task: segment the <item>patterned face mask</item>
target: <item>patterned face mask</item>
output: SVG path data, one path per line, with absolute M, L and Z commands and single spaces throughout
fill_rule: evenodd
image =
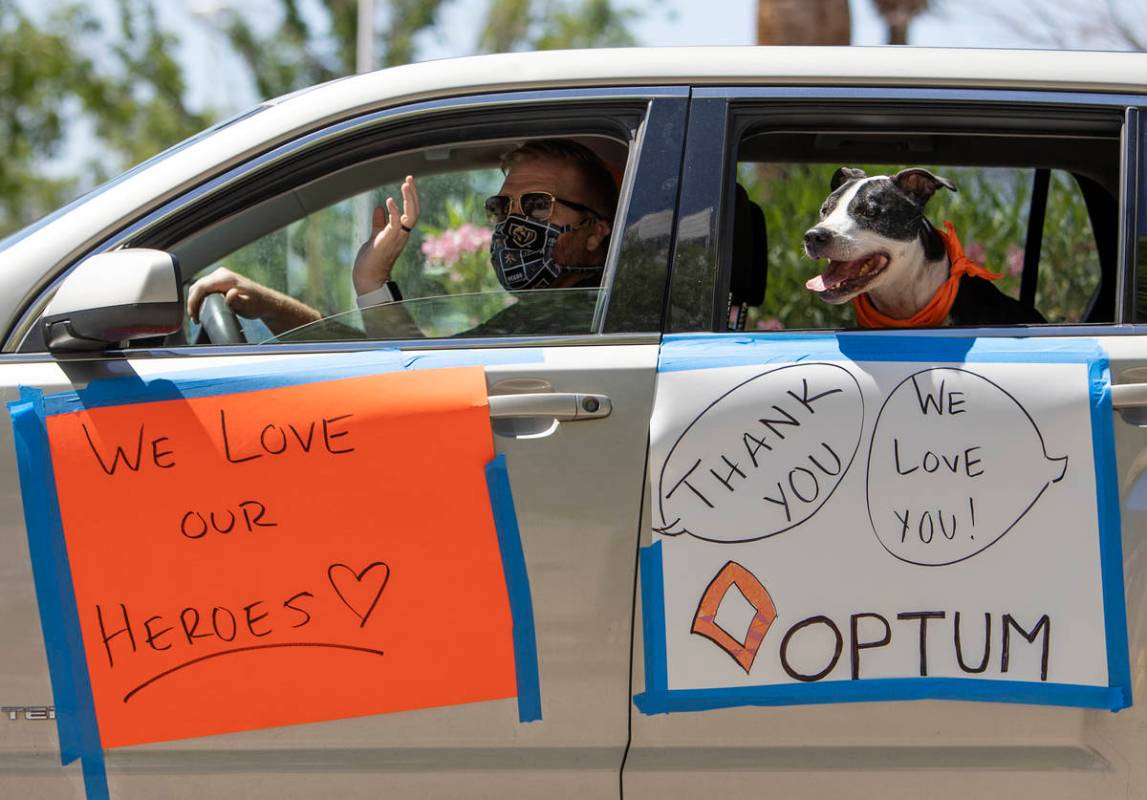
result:
M 557 264 L 553 257 L 554 246 L 560 234 L 576 229 L 574 225 L 556 225 L 519 215 L 511 215 L 495 226 L 491 241 L 491 260 L 500 284 L 508 291 L 539 289 L 551 287 L 564 272 L 598 272 L 602 267 L 568 267 Z

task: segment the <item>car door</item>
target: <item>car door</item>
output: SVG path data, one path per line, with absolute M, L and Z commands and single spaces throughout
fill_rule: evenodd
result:
M 1140 393 L 1145 364 L 1134 268 L 1143 255 L 1143 144 L 1137 98 L 1081 94 L 1059 97 L 1018 92 L 950 94 L 934 89 L 850 90 L 812 89 L 695 90 L 685 171 L 672 285 L 670 332 L 663 344 L 642 539 L 642 587 L 635 646 L 633 734 L 622 781 L 628 797 L 689 797 L 711 792 L 783 797 L 989 796 L 1104 797 L 1139 793 L 1147 778 L 1136 755 L 1143 747 L 1140 700 L 1144 593 L 1142 557 L 1145 438 Z M 832 580 L 821 609 L 792 612 L 776 589 L 807 555 L 776 525 L 750 543 L 728 544 L 700 582 L 669 551 L 701 545 L 697 519 L 663 519 L 666 490 L 657 482 L 670 444 L 687 450 L 690 418 L 701 438 L 721 431 L 706 419 L 720 415 L 792 363 L 829 361 L 870 377 L 903 357 L 925 369 L 953 361 L 973 371 L 976 349 L 1003 351 L 1046 371 L 1046 395 L 1059 391 L 1054 353 L 1088 347 L 1109 374 L 1113 400 L 1076 425 L 1109 448 L 1096 482 L 1120 527 L 1112 522 L 1105 586 L 1109 649 L 1095 639 L 1104 684 L 1122 684 L 1122 700 L 1110 706 L 1022 694 L 970 694 L 935 683 L 925 692 L 902 682 L 859 690 L 868 654 L 886 646 L 878 618 L 864 612 L 833 622 L 832 595 L 839 590 L 898 598 L 909 590 L 865 573 L 865 558 L 852 571 L 811 531 L 804 539 Z M 972 133 L 984 143 L 1017 120 L 995 114 L 1005 105 L 1041 121 L 1028 131 L 1049 134 L 1081 121 L 1076 110 L 1106 118 L 1083 137 L 1100 150 L 1109 198 L 1080 199 L 1078 223 L 1039 218 L 1044 243 L 1039 296 L 1047 299 L 1085 254 L 1048 256 L 1051 236 L 1085 230 L 1096 272 L 1068 319 L 1047 311 L 1048 326 L 840 333 L 854 325 L 847 307 L 827 308 L 802 287 L 815 268 L 799 251 L 799 236 L 815 223 L 833 169 L 864 164 L 1019 164 L 1041 147 L 1025 136 L 962 148 L 956 141 Z M 865 505 L 865 465 L 879 438 L 883 404 L 895 405 L 890 386 L 865 413 L 853 471 L 835 482 L 823 509 L 861 499 L 854 518 L 839 526 L 884 559 L 901 545 L 876 542 Z M 919 679 L 952 647 L 951 610 L 963 610 L 966 626 L 977 595 L 994 596 L 988 572 L 981 572 L 965 602 L 928 610 L 932 628 L 925 641 L 920 614 L 887 622 L 892 643 L 906 636 Z M 768 271 L 769 299 L 748 317 L 747 332 L 733 334 L 746 296 L 737 254 L 746 246 L 744 203 L 734 181 L 765 209 L 770 246 L 750 267 Z M 698 508 L 731 495 L 750 466 L 746 450 L 715 466 L 712 478 L 674 485 Z M 805 635 L 822 638 L 822 661 L 789 664 L 787 679 L 774 658 Z M 690 691 L 721 674 L 724 686 L 748 686 L 775 672 L 786 691 Z M 1027 194 L 1018 203 L 1014 291 L 1020 296 Z M 756 149 L 737 102 L 755 104 Z M 941 587 L 945 572 L 901 563 L 903 576 L 922 569 Z M 1008 250 L 987 245 L 987 256 L 1006 268 Z M 718 529 L 710 537 L 735 543 L 752 537 Z M 819 430 L 827 447 L 836 447 L 829 418 Z M 1048 442 L 1065 437 L 1062 424 L 1046 426 Z M 801 693 L 825 678 L 836 681 L 819 694 Z M 799 480 L 826 475 L 810 460 Z M 812 482 L 783 486 L 815 496 Z M 1078 155 L 1089 146 L 1077 139 L 1065 147 Z M 1086 196 L 1088 180 L 1064 180 Z M 992 228 L 975 229 L 975 241 L 988 241 Z M 753 409 L 777 407 L 762 393 Z M 997 367 L 1001 375 L 1020 376 L 1021 367 Z M 1012 658 L 1032 641 L 1012 640 Z M 810 190 L 801 182 L 811 173 L 821 176 Z M 729 373 L 720 395 L 713 375 Z M 723 618 L 719 599 L 736 597 Z M 844 649 L 832 654 L 833 626 Z M 996 173 L 986 183 L 998 187 L 1007 179 Z M 816 451 L 830 473 L 834 462 Z M 1030 169 L 1015 184 L 1032 183 Z M 943 213 L 960 213 L 953 199 Z M 965 246 L 974 235 L 962 226 Z
M 496 451 L 506 457 L 532 600 L 539 678 L 540 720 L 523 723 L 514 700 L 482 702 L 113 749 L 104 754 L 111 797 L 191 795 L 304 797 L 461 796 L 533 797 L 543 793 L 582 797 L 617 797 L 620 766 L 627 740 L 631 617 L 639 502 L 684 125 L 686 91 L 677 88 L 603 91 L 565 90 L 449 100 L 377 112 L 279 146 L 270 155 L 231 169 L 208 187 L 173 200 L 101 250 L 132 242 L 186 239 L 299 182 L 301 156 L 317 143 L 333 152 L 363 143 L 347 132 L 377 130 L 385 153 L 424 144 L 430 130 L 448 153 L 450 136 L 471 125 L 470 137 L 549 135 L 582 130 L 569 120 L 585 115 L 616 119 L 629 136 L 616 235 L 592 330 L 580 335 L 523 335 L 466 340 L 368 341 L 203 348 L 159 344 L 63 360 L 32 346 L 0 359 L 0 383 L 6 402 L 17 398 L 21 386 L 57 393 L 111 377 L 170 378 L 219 370 L 230 375 L 263 374 L 296 361 L 391 349 L 409 364 L 484 366 Z M 0 724 L 0 778 L 5 796 L 82 797 L 79 766 L 60 767 L 51 688 L 18 486 L 13 478 L 3 488 L 3 610 L 0 637 L 11 655 L 0 675 L 6 717 Z M 595 395 L 605 413 L 579 415 L 568 408 L 578 395 Z M 14 477 L 12 430 L 5 425 L 0 442 Z M 325 170 L 348 169 L 345 158 L 310 175 L 321 182 Z M 281 223 L 256 223 L 269 232 Z

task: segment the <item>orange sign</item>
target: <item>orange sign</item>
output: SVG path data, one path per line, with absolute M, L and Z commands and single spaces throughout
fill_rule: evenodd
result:
M 63 524 L 102 745 L 112 747 L 281 725 L 513 697 L 516 691 L 510 606 L 483 467 L 493 456 L 483 369 L 477 367 L 392 373 L 210 397 L 141 403 L 51 415 L 47 425 Z

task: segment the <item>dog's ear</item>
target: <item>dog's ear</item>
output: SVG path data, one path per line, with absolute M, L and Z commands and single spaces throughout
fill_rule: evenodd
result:
M 840 167 L 834 174 L 831 180 L 830 186 L 830 190 L 834 191 L 848 181 L 860 179 L 867 177 L 866 173 L 861 169 L 846 167 Z
M 956 193 L 957 187 L 952 181 L 944 177 L 935 175 L 923 168 L 910 168 L 901 171 L 892 176 L 893 183 L 917 205 L 923 207 L 938 189 L 944 187 Z

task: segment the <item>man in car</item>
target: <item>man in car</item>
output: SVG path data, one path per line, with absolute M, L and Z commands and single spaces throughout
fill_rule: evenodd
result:
M 617 187 L 609 168 L 588 148 L 570 140 L 546 139 L 525 143 L 502 156 L 505 178 L 498 194 L 486 200 L 487 217 L 494 227 L 491 244 L 491 263 L 502 286 L 511 291 L 551 288 L 591 288 L 600 285 L 617 199 Z M 387 197 L 386 206 L 374 208 L 371 234 L 358 251 L 351 274 L 359 308 L 383 310 L 363 314 L 368 336 L 419 335 L 402 308 L 384 309 L 380 306 L 402 298 L 399 288 L 390 275 L 418 220 L 421 210 L 414 177 L 408 175 L 401 187 L 403 205 L 401 213 L 394 198 Z M 240 316 L 261 319 L 275 335 L 320 319 L 324 315 L 304 303 L 222 267 L 193 283 L 188 295 L 188 313 L 197 322 L 202 301 L 208 294 L 223 293 L 228 306 Z M 574 306 L 518 302 L 470 331 L 466 335 L 526 334 L 587 332 L 593 310 L 583 297 L 571 300 Z

